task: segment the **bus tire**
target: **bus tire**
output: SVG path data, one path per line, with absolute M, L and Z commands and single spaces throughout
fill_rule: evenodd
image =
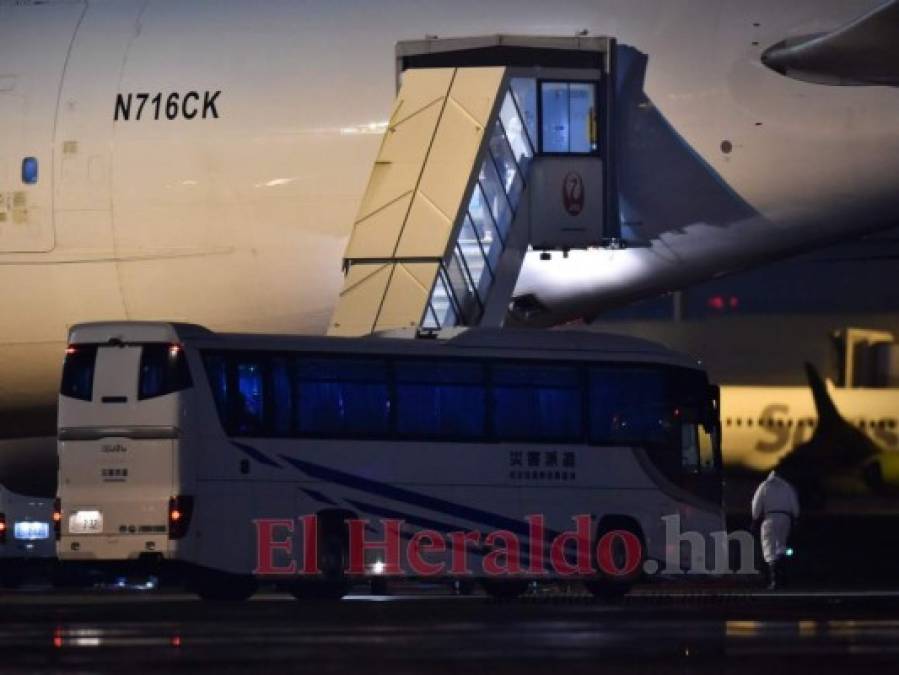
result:
M 481 584 L 487 594 L 493 598 L 499 600 L 512 600 L 517 598 L 527 591 L 529 583 L 527 580 L 517 579 L 513 580 L 483 579 Z
M 322 574 L 316 577 L 302 579 L 292 582 L 287 589 L 297 600 L 339 600 L 348 593 L 350 585 L 346 572 L 349 556 L 349 540 L 345 520 L 353 514 L 334 512 L 320 515 L 318 529 L 318 568 Z
M 594 561 L 599 574 L 597 578 L 585 580 L 584 585 L 593 596 L 607 602 L 617 602 L 627 594 L 642 574 L 645 557 L 645 539 L 638 523 L 633 518 L 610 516 L 602 519 L 599 524 L 593 551 L 596 555 L 596 547 L 606 534 L 616 531 L 623 531 L 632 534 L 640 542 L 640 558 L 635 572 L 625 577 L 616 577 L 605 574 L 600 565 L 598 559 Z M 613 551 L 613 561 L 617 569 L 621 569 L 626 563 L 626 554 L 623 547 L 619 545 Z
M 190 582 L 190 587 L 202 600 L 210 602 L 243 602 L 249 599 L 258 589 L 258 582 L 253 576 L 232 574 L 211 570 L 203 570 L 195 573 Z

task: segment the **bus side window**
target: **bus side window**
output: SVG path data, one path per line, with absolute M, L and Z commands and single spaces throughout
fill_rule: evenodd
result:
M 61 394 L 67 397 L 91 402 L 92 396 L 94 374 L 97 352 L 97 345 L 77 345 L 69 348 L 65 357 L 61 388 Z
M 192 386 L 192 382 L 183 348 L 177 345 L 159 344 L 145 344 L 142 349 L 139 371 L 138 399 L 144 400 L 169 394 L 186 389 Z
M 443 439 L 447 440 L 480 439 L 486 436 L 486 394 L 484 369 L 481 365 L 449 362 L 442 363 L 409 361 L 395 363 L 396 382 L 397 431 L 402 437 Z
M 300 359 L 297 368 L 298 391 L 297 420 L 300 433 L 306 435 L 338 437 L 357 436 L 368 438 L 388 436 L 390 424 L 390 402 L 386 363 L 379 360 L 365 360 L 341 358 Z
M 285 437 L 292 435 L 294 414 L 293 409 L 295 396 L 293 390 L 293 377 L 290 360 L 285 357 L 276 357 L 271 360 L 271 388 L 272 392 L 271 401 L 272 406 L 271 417 L 272 430 L 276 436 Z
M 664 371 L 618 367 L 620 368 L 591 368 L 589 383 L 590 407 L 590 441 L 597 443 L 665 443 L 668 439 L 668 428 L 671 404 L 667 394 L 666 379 Z
M 237 390 L 235 403 L 236 407 L 235 430 L 238 435 L 258 435 L 263 431 L 265 409 L 263 380 L 264 376 L 263 364 L 259 361 L 240 358 L 236 363 Z
M 213 354 L 204 354 L 203 359 L 219 418 L 225 428 L 229 428 L 228 401 L 229 387 L 227 361 L 224 356 Z
M 494 432 L 499 440 L 575 442 L 583 440 L 583 398 L 577 369 L 570 367 L 516 365 L 493 367 L 492 391 Z

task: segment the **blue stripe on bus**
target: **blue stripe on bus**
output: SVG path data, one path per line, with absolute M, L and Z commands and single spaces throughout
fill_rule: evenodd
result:
M 287 456 L 281 455 L 284 460 L 311 477 L 339 484 L 344 486 L 435 511 L 474 522 L 484 523 L 496 529 L 507 530 L 526 537 L 530 532 L 527 523 L 497 514 L 459 504 L 347 473 Z M 557 534 L 547 530 L 549 537 Z
M 416 526 L 433 530 L 444 534 L 459 531 L 468 531 L 468 528 L 433 520 L 354 500 L 346 500 L 352 505 L 361 511 L 383 518 L 401 520 Z M 519 552 L 519 562 L 525 567 L 530 567 L 530 552 L 528 548 L 522 547 Z M 472 551 L 480 555 L 485 555 L 488 551 L 480 540 L 477 544 L 471 543 Z M 405 539 L 411 539 L 412 533 L 401 533 L 401 537 Z M 545 569 L 550 569 L 550 560 L 544 562 Z
M 283 468 L 281 465 L 260 451 L 250 446 L 232 441 L 232 444 L 240 450 L 258 462 L 265 465 L 277 468 Z
M 337 502 L 336 502 L 322 493 L 315 490 L 310 489 L 301 487 L 300 490 L 316 501 L 333 506 L 338 506 Z
M 374 505 L 364 502 L 353 500 L 346 500 L 360 511 L 384 518 L 389 519 L 401 520 L 420 527 L 434 530 L 443 533 L 447 533 L 455 531 L 467 531 L 468 528 L 458 525 L 450 524 L 396 511 L 391 509 Z

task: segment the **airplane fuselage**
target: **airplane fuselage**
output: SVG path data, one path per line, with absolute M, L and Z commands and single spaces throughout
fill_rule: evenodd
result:
M 617 37 L 623 47 L 619 120 L 620 187 L 626 236 L 652 245 L 620 251 L 589 251 L 546 262 L 528 259 L 517 294 L 534 294 L 555 321 L 581 316 L 611 303 L 660 292 L 808 246 L 884 227 L 884 214 L 899 211 L 899 128 L 895 123 L 899 92 L 889 88 L 830 88 L 786 79 L 765 68 L 758 59 L 765 47 L 792 35 L 833 28 L 878 5 L 878 0 L 806 0 L 795 2 L 564 0 L 559 2 L 396 0 L 369 2 L 101 0 L 40 3 L 0 2 L 0 297 L 0 436 L 37 434 L 17 412 L 52 404 L 67 326 L 87 320 L 154 319 L 194 321 L 218 330 L 322 332 L 342 282 L 341 257 L 395 95 L 394 43 L 408 38 L 494 33 L 572 35 L 581 30 Z M 23 160 L 34 157 L 38 166 L 36 183 L 23 183 Z
M 773 387 L 723 386 L 721 390 L 722 442 L 724 463 L 728 467 L 763 472 L 774 468 L 779 461 L 797 446 L 809 440 L 818 424 L 818 415 L 810 389 L 806 387 Z M 829 391 L 837 408 L 847 423 L 860 429 L 885 453 L 899 455 L 899 389 L 855 389 L 833 388 Z

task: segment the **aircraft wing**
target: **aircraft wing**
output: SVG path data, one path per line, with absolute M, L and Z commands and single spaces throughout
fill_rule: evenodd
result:
M 891 1 L 845 26 L 831 32 L 787 39 L 769 48 L 762 56 L 763 63 L 770 68 L 793 79 L 828 85 L 872 85 L 899 86 L 899 0 Z

